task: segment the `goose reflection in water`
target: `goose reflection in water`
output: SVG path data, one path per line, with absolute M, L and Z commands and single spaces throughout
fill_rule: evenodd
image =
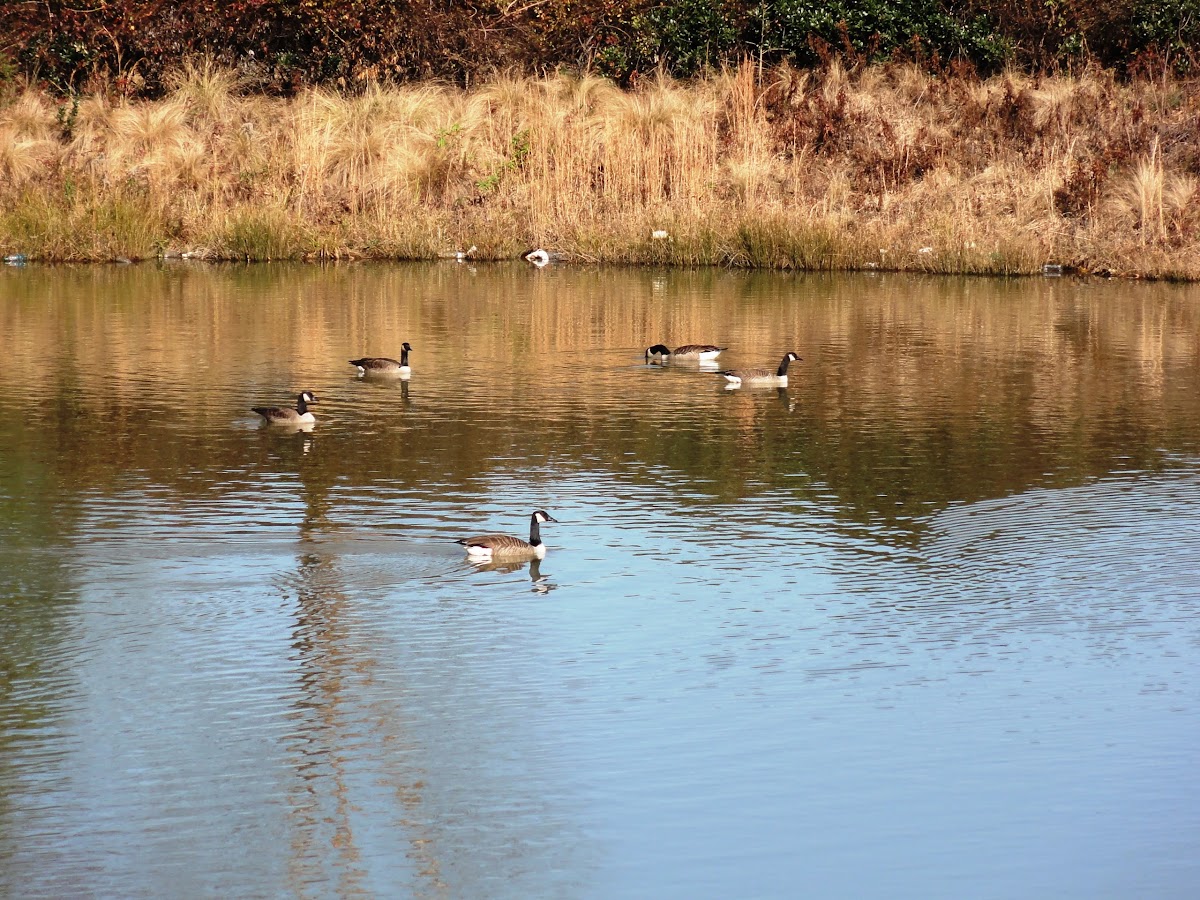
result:
M 531 589 L 534 593 L 545 594 L 556 588 L 557 584 L 549 580 L 551 576 L 540 571 L 542 560 L 537 558 L 527 559 L 473 559 L 468 557 L 467 562 L 473 568 L 479 571 L 490 571 L 504 573 L 513 573 L 521 571 L 528 566 L 530 578 L 533 583 Z
M 763 399 L 769 396 L 768 391 L 763 389 L 745 392 L 732 385 L 723 386 L 719 392 L 722 397 L 730 398 L 728 402 L 740 407 L 743 403 L 746 407 L 756 406 L 764 407 Z M 789 413 L 794 412 L 798 406 L 798 398 L 789 393 L 788 387 L 774 387 L 775 400 Z
M 364 377 L 357 375 L 351 375 L 347 381 L 367 388 L 386 392 L 399 390 L 402 405 L 406 407 L 410 406 L 410 382 L 407 378 L 397 377 L 386 377 L 382 378 L 372 377 Z
M 682 368 L 707 373 L 715 373 L 719 371 L 719 361 L 714 359 L 685 360 L 687 364 L 683 366 L 676 365 L 675 368 Z M 648 359 L 645 364 L 649 367 L 656 369 L 662 369 L 671 368 L 673 364 L 673 358 L 656 356 Z

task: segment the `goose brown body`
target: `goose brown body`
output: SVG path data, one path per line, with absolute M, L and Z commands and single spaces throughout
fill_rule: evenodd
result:
M 296 407 L 252 407 L 252 411 L 262 416 L 270 424 L 302 424 L 315 422 L 315 417 L 307 408 L 309 404 L 318 403 L 317 399 L 311 391 L 304 391 L 298 396 Z
M 796 352 L 789 352 L 782 359 L 777 369 L 773 370 L 768 368 L 758 367 L 728 370 L 717 373 L 722 376 L 733 385 L 749 383 L 787 386 L 789 364 L 793 361 L 801 360 Z
M 411 371 L 408 359 L 408 353 L 413 349 L 408 342 L 403 342 L 400 360 L 384 357 L 366 357 L 348 361 L 351 365 L 356 366 L 361 374 L 400 374 Z
M 727 377 L 733 376 L 743 381 L 748 381 L 774 379 L 778 377 L 777 371 L 769 368 L 761 367 L 753 367 L 726 371 L 721 373 Z
M 710 344 L 686 344 L 675 348 L 671 355 L 675 357 L 687 358 L 692 357 L 714 357 L 720 354 L 725 348 Z
M 709 360 L 714 359 L 726 348 L 711 344 L 685 344 L 677 347 L 673 350 L 663 344 L 656 344 L 646 349 L 645 356 L 648 361 L 652 356 L 670 357 L 676 359 L 690 359 Z
M 494 553 L 509 552 L 515 551 L 519 552 L 534 551 L 534 545 L 514 536 L 496 533 L 479 535 L 457 541 L 469 549 L 474 548 L 489 550 Z

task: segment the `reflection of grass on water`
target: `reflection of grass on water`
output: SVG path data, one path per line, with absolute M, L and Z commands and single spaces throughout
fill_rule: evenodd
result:
M 499 78 L 466 92 L 442 85 L 372 86 L 352 96 L 312 90 L 286 100 L 242 94 L 235 74 L 209 65 L 183 67 L 162 100 L 131 103 L 103 90 L 80 99 L 65 116 L 61 102 L 32 90 L 0 101 L 0 246 L 40 258 L 148 257 L 172 249 L 237 259 L 363 256 L 425 259 L 475 244 L 478 258 L 513 257 L 530 246 L 550 246 L 580 260 L 812 269 L 861 268 L 997 273 L 1034 272 L 1047 262 L 1152 275 L 1198 276 L 1197 137 L 1187 125 L 1200 101 L 1200 86 L 1167 80 L 1120 83 L 1103 74 L 1032 79 L 1013 73 L 984 80 L 893 66 L 854 72 L 738 69 L 686 85 L 658 79 L 630 93 L 596 77 Z

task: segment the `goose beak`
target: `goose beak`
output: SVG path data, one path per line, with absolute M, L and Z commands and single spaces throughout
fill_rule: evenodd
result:
M 547 514 L 546 515 L 546 521 L 551 522 L 557 523 L 560 521 Z

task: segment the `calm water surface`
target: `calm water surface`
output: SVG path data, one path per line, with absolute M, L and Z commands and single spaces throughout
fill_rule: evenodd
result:
M 1196 897 L 1200 881 L 1200 288 L 1137 284 L 683 273 L 499 266 L 208 267 L 0 269 L 0 892 L 11 896 L 560 897 Z M 731 389 L 698 365 L 645 366 L 641 350 L 660 341 L 728 344 L 721 365 L 774 365 L 789 348 L 802 355 L 787 389 Z M 544 562 L 492 568 L 469 565 L 453 539 L 488 529 L 524 535 L 536 507 L 554 513 Z M 304 388 L 321 398 L 310 433 L 260 427 L 249 406 L 288 403 Z M 410 381 L 361 381 L 345 361 L 364 354 L 397 356 L 402 340 L 415 346 Z

